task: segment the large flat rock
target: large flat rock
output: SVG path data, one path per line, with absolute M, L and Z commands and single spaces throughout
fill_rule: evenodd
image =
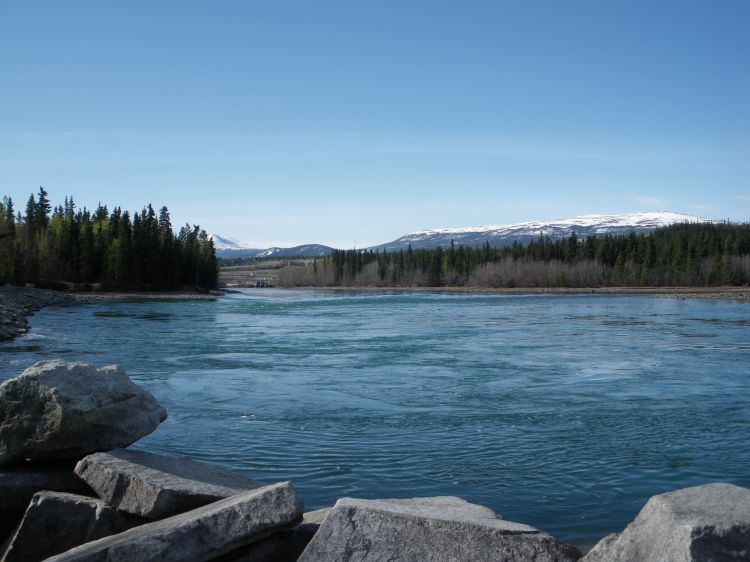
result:
M 180 513 L 262 486 L 259 482 L 228 471 L 217 466 L 184 458 L 174 458 L 133 450 L 120 449 L 109 452 L 93 454 L 82 459 L 75 467 L 75 473 L 93 489 L 100 498 L 119 510 L 151 519 L 159 519 Z
M 0 556 L 0 562 L 27 562 L 35 560 L 42 560 L 88 542 L 107 536 L 115 534 L 144 523 L 146 520 L 118 512 L 99 499 L 66 493 L 42 491 L 34 495 L 25 513 L 22 521 Z
M 132 562 L 161 561 L 199 561 L 212 559 L 245 545 L 264 538 L 277 530 L 297 523 L 302 518 L 302 505 L 290 481 L 252 490 L 166 519 L 149 523 L 112 536 L 95 541 L 50 558 L 50 562 L 74 561 L 79 562 L 123 561 Z
M 305 562 L 338 560 L 355 561 L 468 561 L 485 560 L 553 562 L 578 560 L 580 553 L 574 547 L 560 543 L 549 535 L 530 526 L 504 520 L 489 509 L 454 497 L 434 497 L 428 498 L 376 500 L 342 499 L 336 503 L 299 559 Z
M 716 483 L 683 489 L 655 496 L 649 500 L 634 520 L 621 533 L 606 536 L 582 559 L 587 562 L 639 562 L 652 560 L 662 562 L 697 562 L 750 560 L 750 490 L 725 483 Z
M 73 473 L 73 463 L 63 462 L 56 462 L 39 465 L 30 465 L 26 464 L 7 469 L 0 470 L 0 543 L 17 525 L 35 493 L 45 490 L 83 494 L 93 494 L 92 490 Z
M 0 384 L 0 467 L 25 460 L 80 458 L 92 452 L 109 450 L 127 446 L 153 431 L 166 417 L 166 412 L 150 393 L 140 388 L 117 366 L 98 368 L 88 364 L 59 361 L 39 362 L 25 370 L 22 374 Z

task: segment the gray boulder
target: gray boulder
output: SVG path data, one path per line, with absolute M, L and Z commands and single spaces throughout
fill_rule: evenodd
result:
M 318 531 L 298 560 L 306 562 L 335 560 L 358 561 L 474 561 L 478 560 L 527 561 L 576 561 L 581 555 L 574 547 L 560 543 L 549 535 L 529 526 L 504 520 L 489 509 L 454 497 L 433 497 L 399 500 L 363 500 L 347 498 L 339 500 L 324 520 Z
M 155 429 L 166 417 L 166 412 L 150 393 L 135 385 L 120 367 L 114 366 L 100 368 L 84 363 L 74 363 L 56 360 L 36 363 L 17 377 L 6 381 L 0 387 L 0 467 L 26 459 L 33 460 L 70 458 L 80 458 L 89 453 L 127 446 Z
M 587 562 L 637 562 L 653 560 L 663 562 L 699 562 L 741 560 L 750 560 L 750 490 L 728 484 L 716 483 L 683 489 L 655 496 L 649 500 L 634 520 L 621 533 L 609 535 L 601 541 L 582 559 Z
M 120 449 L 104 453 L 99 453 L 87 456 L 76 465 L 75 473 L 93 489 L 97 495 L 119 510 L 151 519 L 159 519 L 179 513 L 262 486 L 259 482 L 228 471 L 217 466 L 184 458 L 172 458 L 133 450 Z
M 86 544 L 48 559 L 55 562 L 69 561 L 84 562 L 117 561 L 140 562 L 158 560 L 162 562 L 177 561 L 199 561 L 213 559 L 235 549 L 263 538 L 277 530 L 296 523 L 302 516 L 302 505 L 297 496 L 291 482 L 284 482 L 249 491 L 166 519 L 145 524 L 127 531 Z
M 317 531 L 320 525 L 331 508 L 325 508 L 304 514 L 302 522 L 295 527 L 277 532 L 266 538 L 234 551 L 216 560 L 222 562 L 296 562 Z
M 26 562 L 34 560 L 42 560 L 88 542 L 110 535 L 115 534 L 144 523 L 144 519 L 120 513 L 108 506 L 98 499 L 66 493 L 42 491 L 34 495 L 24 515 L 23 519 L 1 555 L 0 562 Z
M 0 470 L 0 542 L 14 529 L 21 519 L 34 494 L 42 490 L 46 490 L 84 494 L 92 494 L 91 489 L 74 474 L 72 464 L 67 462 L 58 462 L 41 465 L 18 466 L 11 469 Z

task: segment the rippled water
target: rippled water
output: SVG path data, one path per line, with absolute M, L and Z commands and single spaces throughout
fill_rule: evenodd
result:
M 251 290 L 213 302 L 108 302 L 39 311 L 32 319 L 31 334 L 12 343 L 0 344 L 0 381 L 40 359 L 61 357 L 102 364 L 119 363 L 169 410 L 169 420 L 135 447 L 215 462 L 265 482 L 292 478 L 309 510 L 326 506 L 342 495 L 367 498 L 456 495 L 490 507 L 510 519 L 535 525 L 562 539 L 584 547 L 628 523 L 651 494 L 715 480 L 750 486 L 750 303 L 637 296 L 514 296 L 422 293 L 373 293 Z

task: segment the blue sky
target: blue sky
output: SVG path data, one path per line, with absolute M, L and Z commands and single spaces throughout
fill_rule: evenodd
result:
M 56 203 L 69 193 L 88 207 L 102 201 L 135 210 L 149 202 L 170 207 L 174 223 L 199 223 L 208 230 L 263 246 L 316 242 L 345 247 L 384 243 L 414 229 L 506 223 L 592 213 L 661 210 L 746 221 L 750 215 L 750 1 L 678 1 L 378 2 L 188 2 L 49 2 L 7 0 L 0 5 L 0 192 L 12 196 L 18 207 L 42 184 Z

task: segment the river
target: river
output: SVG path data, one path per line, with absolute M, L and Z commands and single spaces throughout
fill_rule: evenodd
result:
M 308 510 L 328 506 L 341 496 L 376 498 L 453 495 L 491 507 L 506 518 L 533 525 L 584 548 L 627 524 L 652 494 L 715 480 L 750 486 L 750 303 L 655 296 L 578 295 L 518 295 L 275 290 L 262 288 L 230 295 L 215 301 L 123 301 L 44 309 L 31 318 L 31 333 L 13 342 L 0 344 L 0 381 L 15 375 L 37 360 L 55 358 L 121 365 L 136 382 L 151 391 L 169 412 L 169 419 L 134 448 L 210 461 L 265 482 L 292 479 Z

